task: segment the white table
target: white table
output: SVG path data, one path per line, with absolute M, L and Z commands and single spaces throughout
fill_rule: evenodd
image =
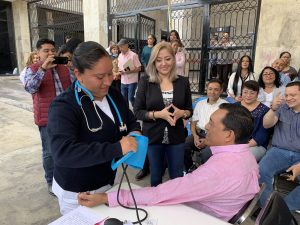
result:
M 150 206 L 152 207 L 141 206 L 139 207 L 145 209 L 148 213 L 148 219 L 155 221 L 157 221 L 157 225 L 226 225 L 230 224 L 219 219 L 182 204 L 177 205 L 161 206 Z M 122 221 L 126 220 L 135 221 L 137 220 L 135 210 L 131 210 L 120 207 L 109 207 L 105 205 L 99 205 L 90 209 L 96 214 L 116 218 Z M 144 218 L 144 213 L 140 211 L 140 219 Z M 122 184 L 122 189 L 128 189 L 126 184 Z M 131 184 L 132 188 L 140 188 L 137 185 Z M 146 225 L 150 224 L 146 221 L 142 224 Z M 116 185 L 112 190 L 117 190 Z M 156 225 L 155 223 L 152 225 Z

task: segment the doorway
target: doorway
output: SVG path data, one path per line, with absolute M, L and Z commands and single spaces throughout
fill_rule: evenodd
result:
M 1 39 L 0 46 L 0 74 L 11 74 L 16 66 L 16 57 L 14 32 L 13 27 L 13 23 L 12 8 L 11 3 L 1 1 L 0 4 L 0 41 Z

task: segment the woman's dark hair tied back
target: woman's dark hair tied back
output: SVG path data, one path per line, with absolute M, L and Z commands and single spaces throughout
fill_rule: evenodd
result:
M 88 42 L 83 42 L 77 46 L 77 47 L 74 52 L 73 56 L 72 61 L 74 68 L 78 69 L 80 73 L 83 73 L 85 69 L 91 69 L 94 64 L 100 59 L 104 57 L 109 57 L 109 55 L 107 51 L 99 43 L 91 41 L 86 41 Z

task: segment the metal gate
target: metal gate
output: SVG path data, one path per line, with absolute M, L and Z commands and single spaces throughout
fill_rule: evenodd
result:
M 171 29 L 177 30 L 179 34 L 184 47 L 185 54 L 186 58 L 186 63 L 185 74 L 188 74 L 191 90 L 194 94 L 199 92 L 199 84 L 205 82 L 202 75 L 200 76 L 203 64 L 201 55 L 203 50 L 203 39 L 205 35 L 203 35 L 204 24 L 205 16 L 205 5 L 200 5 L 189 8 L 181 7 L 175 10 L 172 10 L 171 17 Z
M 82 0 L 42 0 L 38 1 L 34 0 L 29 0 L 28 2 L 29 16 L 31 32 L 31 40 L 32 48 L 34 49 L 37 41 L 41 38 L 48 38 L 55 41 L 56 46 L 60 46 L 65 43 L 65 38 L 67 35 L 78 38 L 84 40 L 83 14 L 82 9 Z
M 143 47 L 147 44 L 147 36 L 150 34 L 155 34 L 155 20 L 151 18 L 144 15 L 138 13 L 138 14 L 134 15 L 121 17 L 111 18 L 109 21 L 109 35 L 109 40 L 117 42 L 122 38 L 126 38 L 128 40 L 130 49 L 140 55 L 142 52 Z
M 216 77 L 223 79 L 219 67 L 225 64 L 228 65 L 227 78 L 236 69 L 239 59 L 246 54 L 250 56 L 254 62 L 255 50 L 256 36 L 260 6 L 260 0 L 224 1 L 212 1 L 194 6 L 190 8 L 182 7 L 176 8 L 176 10 L 172 10 L 172 29 L 176 29 L 179 33 L 182 41 L 185 47 L 187 63 L 186 66 L 186 72 L 189 78 L 192 92 L 201 94 L 205 93 L 205 85 L 207 80 Z M 227 33 L 232 44 L 225 47 L 220 44 L 225 33 Z M 226 79 L 224 82 L 226 87 Z
M 171 26 L 166 29 L 176 29 L 179 33 L 185 49 L 187 63 L 185 71 L 189 78 L 192 92 L 201 94 L 205 93 L 205 87 L 206 81 L 214 77 L 221 77 L 216 68 L 217 64 L 227 63 L 231 65 L 231 70 L 235 69 L 240 58 L 245 54 L 250 55 L 254 61 L 256 37 L 261 0 L 204 0 L 200 1 L 192 0 L 171 0 L 171 7 L 168 6 L 168 1 L 159 0 L 157 1 L 152 1 L 134 0 L 133 1 L 119 0 L 109 1 L 111 17 L 117 15 L 121 18 L 115 18 L 109 26 L 113 34 L 110 40 L 116 41 L 121 37 L 114 34 L 114 29 L 125 37 L 131 39 L 131 46 L 139 54 L 143 47 L 137 34 L 138 26 L 123 26 L 122 31 L 118 31 L 120 24 L 132 24 L 137 21 L 135 12 L 166 11 L 165 19 L 169 20 L 167 10 L 171 10 L 171 15 L 170 22 Z M 226 32 L 229 36 L 229 38 L 234 44 L 224 47 L 219 44 Z M 213 45 L 213 38 L 219 39 Z M 229 71 L 227 76 L 231 75 Z

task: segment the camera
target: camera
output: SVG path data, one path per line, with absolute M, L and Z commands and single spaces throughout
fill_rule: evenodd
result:
M 53 64 L 68 64 L 69 59 L 67 58 L 69 57 L 65 57 L 55 56 L 54 59 Z

